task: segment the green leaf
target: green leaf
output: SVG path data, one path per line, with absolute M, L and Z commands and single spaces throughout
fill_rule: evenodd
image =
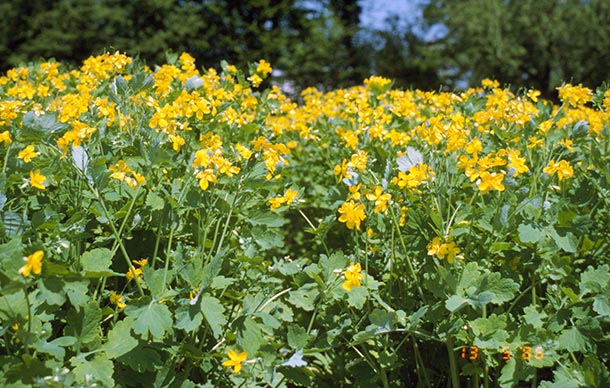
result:
M 57 278 L 47 278 L 39 283 L 39 290 L 40 292 L 36 295 L 35 299 L 40 302 L 44 302 L 50 305 L 60 306 L 64 304 L 66 300 L 66 297 L 64 287 L 65 282 L 61 279 Z
M 298 289 L 289 292 L 288 302 L 299 308 L 300 308 L 306 311 L 312 311 L 314 308 L 316 299 L 319 294 L 319 291 L 316 284 L 311 283 L 307 283 Z
M 103 272 L 109 269 L 112 263 L 112 258 L 113 256 L 112 251 L 106 248 L 96 248 L 91 250 L 84 253 L 81 258 L 81 263 L 85 272 Z
M 519 239 L 524 243 L 538 243 L 543 241 L 545 237 L 544 231 L 540 228 L 531 224 L 520 224 L 518 228 L 519 235 Z
M 580 300 L 580 299 L 572 289 L 568 287 L 562 287 L 562 290 L 565 295 L 569 297 L 572 302 L 576 302 Z
M 83 356 L 73 357 L 69 361 L 74 368 L 72 371 L 75 377 L 77 383 L 90 384 L 93 382 L 100 382 L 107 387 L 116 386 L 112 376 L 114 372 L 114 366 L 112 362 L 102 355 L 98 355 L 91 361 L 87 361 Z
M 90 299 L 88 292 L 89 280 L 83 280 L 79 281 L 66 281 L 64 286 L 66 294 L 72 305 L 79 309 L 85 305 Z
M 568 253 L 573 253 L 577 251 L 578 245 L 578 240 L 571 232 L 566 232 L 562 235 L 559 234 L 555 228 L 551 226 L 547 229 L 550 236 L 558 247 Z
M 127 366 L 137 373 L 142 373 L 155 370 L 156 366 L 162 364 L 161 358 L 158 352 L 154 349 L 145 346 L 141 346 L 133 349 L 119 358 L 118 361 Z
M 501 369 L 501 374 L 498 380 L 501 388 L 511 388 L 514 386 L 515 372 L 516 362 L 515 357 L 511 357 Z
M 232 278 L 227 278 L 223 276 L 217 276 L 213 278 L 211 286 L 212 289 L 224 289 L 236 281 L 236 279 Z
M 299 325 L 289 325 L 287 332 L 287 338 L 288 344 L 291 348 L 296 350 L 305 348 L 309 340 L 309 336 L 307 333 L 305 328 Z
M 153 210 L 161 210 L 165 207 L 165 202 L 162 197 L 161 197 L 154 192 L 150 191 L 147 195 L 145 204 L 151 208 Z
M 132 319 L 127 320 L 118 321 L 108 333 L 108 341 L 100 348 L 105 351 L 108 358 L 113 359 L 127 353 L 133 349 L 138 345 L 138 341 L 131 336 L 131 331 Z
M 174 276 L 174 270 L 172 269 L 168 270 L 167 272 L 162 268 L 155 270 L 149 266 L 145 266 L 143 270 L 143 277 L 144 281 L 151 293 L 154 298 L 160 300 L 163 292 L 168 291 L 164 285 L 171 283 Z
M 255 241 L 262 249 L 266 250 L 274 248 L 280 248 L 284 246 L 283 236 L 280 232 L 274 229 L 270 229 L 263 227 L 256 227 L 251 230 L 251 234 Z
M 200 327 L 203 320 L 203 316 L 199 307 L 190 304 L 188 305 L 181 306 L 176 309 L 176 320 L 175 327 L 189 332 L 193 332 Z
M 607 263 L 603 265 L 596 269 L 590 266 L 581 274 L 580 288 L 580 292 L 581 296 L 589 293 L 593 293 L 595 294 L 600 293 L 608 287 L 608 283 L 610 280 L 610 268 Z
M 493 297 L 490 302 L 500 305 L 514 298 L 520 286 L 511 279 L 501 278 L 501 274 L 497 273 L 490 273 L 489 275 L 484 277 L 481 283 L 480 289 L 493 293 Z
M 262 331 L 260 326 L 255 320 L 250 317 L 246 317 L 242 320 L 237 320 L 236 322 L 238 337 L 241 341 L 241 345 L 245 352 L 246 352 L 250 355 L 254 355 L 258 351 L 260 347 L 264 342 Z
M 465 298 L 457 295 L 452 295 L 445 303 L 445 307 L 451 312 L 453 313 L 457 311 L 467 304 L 469 300 Z
M 223 328 L 227 321 L 224 315 L 224 308 L 219 300 L 211 296 L 205 295 L 201 297 L 200 307 L 201 311 L 213 332 L 214 336 L 217 340 L 221 339 Z
M 507 319 L 506 315 L 500 315 L 492 314 L 486 318 L 478 318 L 473 321 L 471 321 L 469 325 L 473 332 L 477 337 L 490 338 L 495 332 L 500 331 L 506 328 L 507 324 Z
M 469 262 L 464 268 L 461 276 L 459 282 L 459 288 L 466 289 L 473 286 L 478 286 L 480 282 L 481 272 L 477 263 L 475 262 Z
M 57 338 L 53 341 L 47 342 L 43 340 L 39 340 L 36 346 L 37 351 L 49 354 L 59 360 L 63 361 L 65 355 L 65 351 L 64 347 L 73 345 L 77 342 L 76 338 L 71 336 L 65 336 Z
M 395 325 L 397 321 L 397 316 L 396 312 L 392 311 L 388 311 L 380 309 L 374 309 L 369 316 L 369 320 L 373 324 L 366 328 L 368 330 L 372 329 L 376 334 L 379 333 L 388 332 L 395 329 Z
M 540 312 L 537 311 L 536 306 L 528 306 L 524 308 L 524 313 L 523 318 L 527 324 L 531 325 L 535 328 L 541 328 L 544 323 L 543 319 L 547 317 L 547 315 L 544 311 Z
M 597 313 L 603 317 L 605 316 L 606 317 L 610 316 L 610 298 L 606 295 L 598 295 L 594 297 L 593 306 L 593 310 Z
M 580 351 L 586 351 L 586 339 L 579 331 L 576 327 L 571 327 L 571 328 L 564 330 L 558 339 L 559 345 L 560 348 L 565 349 L 571 352 Z
M 136 318 L 133 327 L 135 333 L 142 335 L 143 339 L 148 339 L 149 334 L 156 339 L 162 339 L 167 332 L 171 332 L 173 323 L 171 313 L 165 305 L 153 300 L 143 306 L 133 305 L 128 305 L 125 310 L 126 315 Z
M 21 236 L 17 236 L 19 237 L 15 237 L 8 242 L 4 244 L 0 245 L 0 252 L 3 252 L 0 255 L 0 267 L 8 273 L 13 274 L 18 274 L 19 269 L 26 263 L 22 260 L 24 256 L 23 251 L 23 246 L 21 242 Z
M 349 305 L 357 309 L 362 309 L 366 301 L 368 296 L 368 290 L 364 287 L 359 287 L 357 288 L 353 288 L 349 291 L 346 292 L 348 297 L 347 300 Z
M 246 220 L 251 224 L 255 226 L 258 225 L 263 225 L 271 227 L 280 227 L 286 224 L 288 221 L 278 214 L 271 211 L 257 211 L 251 216 Z

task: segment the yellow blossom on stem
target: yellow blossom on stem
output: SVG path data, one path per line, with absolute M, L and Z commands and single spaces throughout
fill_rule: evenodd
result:
M 387 193 L 383 194 L 381 186 L 376 186 L 374 193 L 370 193 L 366 195 L 367 199 L 375 202 L 375 208 L 373 212 L 378 213 L 380 212 L 385 213 L 387 209 L 387 203 L 391 198 L 391 194 Z
M 350 175 L 349 169 L 350 165 L 348 164 L 347 160 L 343 159 L 341 165 L 335 165 L 334 169 L 334 173 L 337 177 L 338 175 L 338 180 L 340 181 L 345 178 L 351 178 L 351 173 Z
M 366 152 L 367 151 L 359 150 L 356 153 L 351 156 L 351 165 L 355 168 L 362 172 L 366 169 L 368 160 L 368 156 Z
M 581 86 L 583 85 L 574 86 L 570 84 L 565 85 L 556 89 L 559 91 L 559 97 L 561 101 L 566 102 L 570 105 L 576 107 L 581 106 L 591 101 L 593 94 L 591 89 Z
M 491 190 L 504 191 L 505 187 L 502 182 L 504 178 L 504 174 L 494 172 L 492 173 L 485 171 L 480 174 L 480 180 L 478 183 L 479 190 L 484 194 Z
M 126 304 L 122 302 L 122 297 L 121 295 L 116 293 L 113 291 L 111 291 L 111 295 L 110 293 L 109 299 L 111 303 L 116 305 L 119 309 L 124 309 L 122 308 L 126 307 Z
M 142 260 L 132 260 L 133 264 L 137 265 L 140 267 L 138 268 L 133 267 L 129 269 L 130 270 L 126 273 L 126 277 L 128 281 L 134 279 L 136 276 L 138 280 L 141 280 L 143 273 L 143 267 L 147 265 L 149 260 L 145 259 L 140 259 Z
M 356 201 L 359 201 L 361 196 L 360 193 L 360 189 L 362 185 L 360 182 L 358 185 L 354 185 L 349 187 L 348 189 L 350 194 L 349 194 L 347 200 L 352 199 Z
M 247 358 L 247 352 L 242 352 L 238 354 L 231 348 L 228 352 L 228 360 L 223 362 L 222 366 L 228 367 L 232 367 L 234 374 L 238 374 L 242 368 L 242 364 Z
M 562 160 L 558 162 L 552 161 L 549 162 L 548 166 L 543 169 L 543 172 L 552 175 L 557 174 L 559 181 L 562 181 L 569 178 L 573 176 L 574 172 L 572 167 L 570 163 L 566 160 Z
M 0 143 L 10 144 L 12 142 L 9 131 L 4 131 L 0 133 Z
M 441 237 L 435 237 L 427 246 L 427 254 L 430 256 L 437 256 L 441 260 L 446 258 L 448 263 L 451 264 L 453 263 L 456 256 L 460 253 L 460 249 L 456 245 L 450 237 L 445 243 Z
M 169 136 L 171 143 L 172 141 L 172 147 L 174 151 L 179 152 L 182 145 L 183 146 L 185 143 L 185 139 L 178 135 L 171 135 Z
M 40 275 L 42 268 L 42 260 L 44 256 L 44 252 L 41 250 L 39 250 L 26 257 L 24 257 L 24 261 L 26 261 L 25 265 L 19 269 L 19 274 L 25 277 L 27 277 L 32 273 L 36 275 Z
M 298 190 L 295 190 L 287 189 L 284 194 L 283 196 L 269 199 L 270 207 L 271 210 L 274 210 L 278 208 L 283 204 L 289 205 L 292 204 L 295 198 L 298 194 Z
M 263 59 L 261 59 L 258 64 L 257 69 L 256 67 L 256 72 L 261 74 L 266 75 L 270 74 L 272 72 L 272 68 L 269 62 L 268 62 Z
M 30 176 L 29 183 L 31 186 L 40 190 L 45 190 L 46 187 L 42 184 L 46 181 L 46 177 L 40 174 L 40 170 L 38 169 L 34 171 L 30 171 Z
M 361 286 L 361 281 L 364 277 L 364 274 L 361 273 L 361 267 L 360 263 L 354 264 L 352 261 L 344 273 L 345 280 L 342 285 L 342 288 L 349 292 L 353 288 L 357 288 Z
M 28 163 L 39 154 L 35 152 L 35 149 L 33 145 L 28 145 L 28 146 L 18 153 L 18 158 L 23 160 L 26 163 Z
M 338 221 L 345 223 L 348 229 L 353 229 L 355 226 L 357 230 L 360 230 L 360 224 L 366 217 L 363 204 L 358 204 L 351 200 L 348 202 L 343 203 L 339 209 L 340 216 Z

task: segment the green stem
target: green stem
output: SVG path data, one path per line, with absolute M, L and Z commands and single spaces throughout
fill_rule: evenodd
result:
M 412 339 L 413 348 L 416 360 L 416 368 L 419 379 L 421 381 L 422 376 L 428 388 L 431 388 L 430 382 L 427 374 L 423 360 L 421 356 L 417 342 L 414 336 L 410 334 L 410 338 Z
M 165 265 L 164 269 L 163 282 L 162 289 L 161 293 L 165 292 L 166 287 L 167 277 L 169 269 L 169 265 L 171 256 L 171 249 L 174 231 L 174 228 L 170 228 L 170 234 L 166 251 Z M 170 225 L 171 227 L 171 223 L 170 221 Z
M 403 249 L 407 264 L 412 277 L 416 285 L 419 295 L 421 299 L 424 304 L 427 302 L 425 297 L 417 276 L 412 265 L 410 256 L 408 255 L 408 251 L 405 244 L 401 233 L 400 232 L 400 227 L 393 207 L 391 207 L 390 213 L 392 217 L 402 249 Z
M 315 227 L 311 221 L 304 213 L 301 209 L 297 208 L 297 210 L 304 218 L 316 235 L 317 236 L 319 236 L 318 228 Z M 326 244 L 324 239 L 320 239 L 321 242 L 324 248 L 327 255 L 328 256 L 330 256 L 330 252 Z
M 460 388 L 459 378 L 458 374 L 457 365 L 453 348 L 453 339 L 449 338 L 446 343 L 450 365 L 451 378 L 452 386 L 454 388 Z
M 121 235 L 122 229 L 126 222 L 126 220 L 132 209 L 136 199 L 139 193 L 139 187 L 130 206 L 123 222 L 121 226 L 121 231 L 117 231 L 111 216 L 106 207 L 104 202 L 99 193 L 93 186 L 89 185 L 90 189 L 92 190 L 98 201 L 99 201 L 105 216 L 108 220 L 109 225 L 123 255 L 125 261 L 128 266 L 129 270 L 135 275 L 135 268 L 132 263 L 124 245 L 121 239 Z M 137 276 L 134 276 L 134 280 L 136 284 L 140 296 L 145 296 L 139 280 Z
M 9 143 L 8 147 L 7 148 L 4 160 L 2 171 L 3 175 L 5 173 L 7 165 L 10 152 L 9 153 L 12 143 Z

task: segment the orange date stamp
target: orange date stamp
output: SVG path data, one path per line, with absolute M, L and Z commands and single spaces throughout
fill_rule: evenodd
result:
M 542 346 L 525 346 L 515 349 L 516 351 L 511 350 L 510 346 L 504 346 L 501 351 L 501 358 L 503 361 L 507 361 L 513 357 L 518 357 L 524 361 L 528 361 L 531 359 L 542 360 L 545 356 L 544 350 Z M 460 358 L 474 361 L 480 357 L 480 349 L 476 346 L 465 346 L 460 349 Z

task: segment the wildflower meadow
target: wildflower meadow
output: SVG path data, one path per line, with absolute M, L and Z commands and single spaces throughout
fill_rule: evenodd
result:
M 559 102 L 543 100 L 537 90 L 510 90 L 488 79 L 479 87 L 456 93 L 393 89 L 392 80 L 373 75 L 360 86 L 324 93 L 309 87 L 295 101 L 267 81 L 272 65 L 263 59 L 242 70 L 223 61 L 218 68 L 199 69 L 190 54 L 168 54 L 166 64 L 152 68 L 119 52 L 87 58 L 79 69 L 43 61 L 12 69 L 0 77 L 0 386 L 4 387 L 487 387 L 610 387 L 610 90 L 566 84 L 559 88 Z

